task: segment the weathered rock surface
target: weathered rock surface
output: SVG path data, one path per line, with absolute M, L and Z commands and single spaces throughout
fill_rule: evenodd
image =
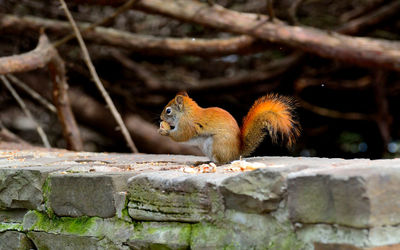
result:
M 128 245 L 133 249 L 188 249 L 190 245 L 191 231 L 192 225 L 187 223 L 169 222 L 142 222 L 135 225 L 135 230 L 128 242 Z
M 273 166 L 269 168 L 258 169 L 228 178 L 225 179 L 221 184 L 221 192 L 223 195 L 225 202 L 226 208 L 251 213 L 263 213 L 273 211 L 277 209 L 280 202 L 284 197 L 284 193 L 286 192 L 286 177 L 289 172 L 299 170 L 305 168 L 304 166 L 298 166 L 296 165 L 288 167 L 285 165 L 277 167 Z
M 190 167 L 194 162 L 208 160 L 203 157 L 157 155 L 146 155 L 57 152 L 0 151 L 0 249 L 231 249 L 375 249 L 400 249 L 400 160 L 356 160 L 278 157 L 248 158 L 246 164 L 237 163 L 217 167 L 215 173 L 202 173 Z
M 129 179 L 129 204 L 128 202 L 129 215 L 136 220 L 161 221 L 169 221 L 198 222 L 204 220 L 210 220 L 223 210 L 223 202 L 222 197 L 217 191 L 217 184 L 232 174 L 226 174 L 226 175 L 214 173 L 196 175 L 175 171 L 170 171 L 166 172 L 160 172 L 140 174 Z
M 24 167 L 23 169 L 1 168 L 0 171 L 0 209 L 18 208 L 35 209 L 39 209 L 43 201 L 42 187 L 49 173 L 63 169 L 59 167 L 50 167 L 46 168 L 34 167 Z
M 49 180 L 48 205 L 57 216 L 67 216 L 76 217 L 85 216 L 97 216 L 105 218 L 112 217 L 116 215 L 117 210 L 125 206 L 125 198 L 118 197 L 125 194 L 119 193 L 127 190 L 127 179 L 134 174 L 129 173 L 83 173 L 61 174 L 52 174 Z
M 0 234 L 0 250 L 23 250 L 30 249 L 34 246 L 33 245 L 31 241 L 24 233 L 13 231 L 6 231 L 1 233 Z
M 15 223 L 22 223 L 24 217 L 28 210 L 24 209 L 12 209 L 8 210 L 0 210 L 0 222 Z
M 351 227 L 362 228 L 369 228 L 379 226 L 385 226 L 396 225 L 400 223 L 400 198 L 399 193 L 400 181 L 400 161 L 392 161 L 394 165 L 389 166 L 378 162 L 372 165 L 371 164 L 351 166 L 340 168 L 318 169 L 301 171 L 290 175 L 289 179 L 288 204 L 292 221 L 306 223 L 321 223 L 338 224 Z M 399 167 L 395 167 L 397 163 Z

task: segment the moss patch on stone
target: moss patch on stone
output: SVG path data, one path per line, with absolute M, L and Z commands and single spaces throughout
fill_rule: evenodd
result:
M 241 245 L 235 243 L 236 239 L 233 231 L 220 227 L 214 225 L 210 223 L 198 223 L 192 225 L 191 240 L 190 244 L 192 248 L 199 249 L 211 248 L 224 249 L 235 249 Z
M 295 233 L 290 233 L 282 237 L 277 237 L 274 239 L 272 239 L 267 249 L 272 250 L 300 250 L 305 248 L 305 244 L 302 242 L 297 238 Z
M 135 231 L 130 239 L 130 243 L 133 245 L 138 244 L 145 248 L 166 249 L 185 249 L 189 248 L 191 233 L 191 224 L 187 223 L 171 222 L 139 222 L 135 224 Z
M 23 229 L 29 231 L 27 230 L 43 231 L 53 233 L 62 233 L 78 235 L 83 235 L 93 226 L 95 222 L 98 218 L 96 217 L 80 217 L 76 218 L 68 217 L 58 217 L 54 216 L 50 218 L 47 214 L 42 213 L 35 211 L 31 211 L 27 213 L 25 220 L 27 217 L 31 220 L 28 224 L 24 219 L 24 227 L 29 226 L 28 228 Z
M 0 223 L 0 232 L 11 231 L 23 231 L 23 227 L 22 224 L 18 223 Z
M 50 183 L 50 174 L 46 179 L 42 187 L 43 199 L 45 207 L 45 210 L 49 217 L 53 218 L 55 215 L 53 209 L 52 211 L 50 204 L 49 206 L 48 198 L 50 194 L 51 190 Z

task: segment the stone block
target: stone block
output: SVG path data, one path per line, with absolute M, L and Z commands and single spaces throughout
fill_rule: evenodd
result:
M 269 249 L 274 250 L 289 249 L 295 250 L 300 249 L 304 249 L 303 244 L 296 237 L 293 231 L 291 223 L 279 223 L 274 217 L 269 214 L 261 215 L 259 214 L 239 212 L 235 210 L 227 210 L 223 222 L 214 222 L 210 223 L 204 222 L 197 223 L 192 225 L 191 240 L 190 246 L 192 249 Z
M 73 217 L 88 216 L 96 216 L 106 218 L 115 216 L 117 213 L 121 214 L 120 210 L 124 208 L 125 200 L 122 196 L 127 189 L 127 180 L 134 174 L 127 172 L 120 173 L 76 173 L 62 174 L 58 173 L 51 175 L 49 181 L 48 202 L 47 206 L 58 216 L 69 216 Z
M 44 200 L 42 192 L 42 188 L 49 173 L 63 169 L 64 167 L 26 167 L 22 168 L 0 168 L 0 209 L 12 209 L 16 208 L 31 209 L 42 210 L 41 206 Z
M 92 236 L 68 235 L 62 234 L 55 234 L 44 232 L 38 232 L 32 231 L 28 232 L 28 236 L 33 242 L 37 249 L 56 250 L 120 250 L 129 250 L 129 247 L 121 244 L 116 244 L 109 239 L 108 238 L 104 238 Z M 31 248 L 27 248 L 27 250 Z
M 25 233 L 13 231 L 8 231 L 0 233 L 0 250 L 26 250 L 33 249 L 33 245 L 32 243 L 25 234 Z
M 391 166 L 378 164 L 374 166 L 371 161 L 368 165 L 349 166 L 325 169 L 305 170 L 297 173 L 289 174 L 288 185 L 288 204 L 291 220 L 294 222 L 311 223 L 323 223 L 336 224 L 359 228 L 368 228 L 380 226 L 395 225 L 400 224 L 400 202 L 398 189 L 400 191 L 400 167 L 396 166 Z
M 35 232 L 33 231 L 28 233 L 29 238 L 31 238 L 35 245 L 37 249 L 60 250 L 74 250 L 78 249 L 93 250 L 99 250 L 97 243 L 99 239 L 95 237 L 68 235 L 53 234 L 44 232 Z
M 288 173 L 306 168 L 305 166 L 293 165 L 283 165 L 279 167 L 273 166 L 264 168 L 260 168 L 253 171 L 246 172 L 227 178 L 221 183 L 220 188 L 222 194 L 224 198 L 226 209 L 233 209 L 244 212 L 255 213 L 261 213 L 270 212 L 277 209 L 280 202 L 283 199 L 286 192 L 286 178 Z
M 260 163 L 265 165 L 265 167 L 243 173 L 227 178 L 221 183 L 220 190 L 224 197 L 226 208 L 251 213 L 261 213 L 270 212 L 276 210 L 280 202 L 286 194 L 287 184 L 287 174 L 307 169 L 312 169 L 325 168 L 334 164 L 343 165 L 349 164 L 349 161 L 341 159 L 309 158 L 303 158 L 300 162 L 298 158 L 288 157 L 255 157 L 246 159 L 246 161 L 251 163 L 255 162 Z
M 167 171 L 169 172 L 146 173 L 132 177 L 129 181 L 129 201 L 128 205 L 129 215 L 135 220 L 158 221 L 168 221 L 197 222 L 203 220 L 209 220 L 223 211 L 223 201 L 221 196 L 217 191 L 217 186 L 223 179 L 228 177 L 231 174 L 219 174 L 215 173 L 209 174 L 188 174 L 176 171 Z
M 25 209 L 11 209 L 9 210 L 0 210 L 0 222 L 10 223 L 22 223 L 24 217 L 27 212 L 27 210 Z
M 46 214 L 35 211 L 30 211 L 25 215 L 21 230 L 32 233 L 37 232 L 43 232 L 48 234 L 43 234 L 44 242 L 49 242 L 45 244 L 51 244 L 51 240 L 63 242 L 63 238 L 69 238 L 73 241 L 79 241 L 86 239 L 90 242 L 93 238 L 96 242 L 102 240 L 103 243 L 109 245 L 108 247 L 98 248 L 99 249 L 119 249 L 134 233 L 134 228 L 133 224 L 116 218 L 107 218 L 103 219 L 98 217 L 56 217 L 57 216 L 50 217 Z M 39 237 L 37 241 L 42 242 Z M 86 249 L 84 248 L 75 248 L 78 249 Z M 99 246 L 104 246 L 102 245 L 96 244 Z
M 167 222 L 142 222 L 135 225 L 135 231 L 129 240 L 127 244 L 133 249 L 190 249 L 191 224 L 187 223 Z

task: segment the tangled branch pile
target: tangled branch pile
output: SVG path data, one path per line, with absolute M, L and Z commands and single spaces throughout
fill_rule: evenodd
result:
M 91 81 L 95 76 L 87 68 L 71 25 L 58 1 L 21 0 L 0 1 L 0 74 L 14 74 L 5 76 L 18 90 L 38 121 L 43 127 L 53 147 L 64 147 L 75 150 L 127 151 L 129 147 L 134 151 L 136 143 L 139 152 L 199 154 L 197 150 L 171 141 L 155 133 L 158 115 L 166 102 L 179 90 L 186 90 L 204 106 L 218 106 L 229 110 L 239 121 L 256 97 L 271 91 L 294 95 L 301 101 L 300 115 L 304 129 L 302 140 L 294 154 L 333 156 L 355 156 L 382 157 L 388 153 L 387 145 L 395 145 L 399 134 L 396 106 L 400 88 L 399 76 L 400 66 L 399 18 L 400 2 L 395 0 L 309 1 L 261 1 L 253 0 L 235 1 L 225 0 L 202 2 L 194 0 L 122 0 L 114 1 L 92 0 L 68 0 L 67 4 L 80 30 L 100 80 L 111 97 L 124 123 L 117 123 L 107 107 L 114 107 L 109 101 L 106 108 L 102 96 Z M 2 140 L 17 140 L 7 136 L 8 128 L 30 143 L 37 143 L 40 138 L 24 131 L 34 128 L 19 110 L 5 87 L 0 94 L 2 129 Z M 26 92 L 19 82 L 40 94 L 36 99 Z M 116 127 L 124 130 L 126 124 L 127 132 L 123 137 Z M 39 105 L 50 101 L 56 106 Z M 39 43 L 34 50 L 43 28 Z

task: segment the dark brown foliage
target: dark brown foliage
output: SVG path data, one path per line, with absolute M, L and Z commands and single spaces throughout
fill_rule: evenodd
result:
M 309 1 L 259 1 L 255 0 L 237 1 L 217 1 L 211 5 L 205 1 L 179 0 L 136 0 L 130 9 L 107 19 L 125 1 L 69 0 L 67 4 L 79 26 L 99 76 L 116 105 L 140 152 L 159 153 L 181 153 L 198 154 L 196 150 L 169 141 L 155 133 L 159 114 L 167 101 L 179 91 L 186 90 L 203 106 L 219 106 L 230 112 L 240 121 L 256 98 L 271 91 L 295 96 L 299 102 L 298 115 L 303 128 L 302 136 L 293 154 L 338 157 L 370 157 L 375 158 L 396 156 L 400 134 L 398 112 L 400 88 L 400 48 L 399 21 L 400 2 L 395 0 Z M 0 73 L 26 72 L 17 76 L 47 99 L 53 98 L 63 130 L 51 129 L 44 124 L 55 115 L 27 96 L 23 96 L 42 117 L 38 116 L 54 145 L 80 150 L 78 132 L 68 131 L 75 126 L 68 123 L 73 115 L 67 111 L 60 114 L 62 107 L 70 107 L 75 115 L 82 135 L 84 149 L 100 151 L 129 151 L 100 95 L 91 82 L 91 76 L 83 62 L 78 44 L 73 40 L 66 42 L 62 38 L 73 32 L 57 1 L 0 1 Z M 25 138 L 20 126 L 14 121 L 23 115 L 8 110 L 16 104 L 2 87 L 0 94 L 0 119 L 5 127 L 31 143 L 37 143 L 37 138 Z M 40 45 L 35 49 L 42 27 L 55 47 L 47 54 L 36 54 Z M 265 155 L 289 153 L 270 146 L 268 139 L 256 153 Z M 33 54 L 19 63 L 9 64 L 10 55 L 21 56 L 25 52 Z M 46 82 L 49 71 L 55 87 L 58 81 L 65 82 L 53 91 Z M 55 61 L 54 53 L 58 53 L 65 63 L 66 70 L 64 75 L 62 61 Z M 71 103 L 56 96 L 62 92 L 64 97 L 69 92 Z M 272 19 L 267 16 L 272 13 L 276 16 Z M 37 71 L 47 65 L 46 70 Z M 66 80 L 71 88 L 66 88 Z

